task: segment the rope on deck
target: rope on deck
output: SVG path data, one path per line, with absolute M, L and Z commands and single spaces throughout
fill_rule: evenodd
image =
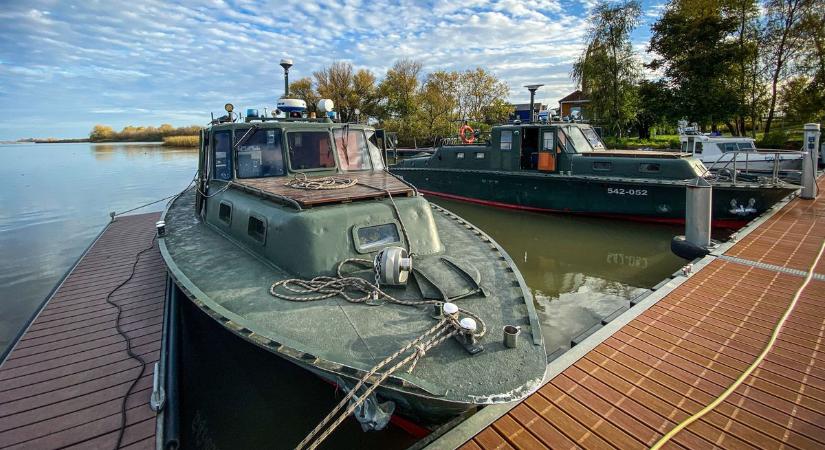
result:
M 802 292 L 808 285 L 813 278 L 814 272 L 825 250 L 825 240 L 823 240 L 818 253 L 809 270 L 803 283 L 795 293 L 793 298 L 789 306 L 777 324 L 768 342 L 762 351 L 756 359 L 723 393 L 712 402 L 698 412 L 681 422 L 652 446 L 650 450 L 658 450 L 679 432 L 711 411 L 729 397 L 763 361 L 774 345 L 785 323 L 797 304 Z

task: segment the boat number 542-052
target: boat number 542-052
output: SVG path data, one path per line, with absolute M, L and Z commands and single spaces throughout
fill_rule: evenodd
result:
M 616 188 L 608 187 L 607 192 L 608 194 L 621 195 L 645 196 L 649 195 L 647 189 L 632 189 Z

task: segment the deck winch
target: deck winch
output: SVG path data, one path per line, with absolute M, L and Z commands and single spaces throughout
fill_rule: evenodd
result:
M 408 252 L 404 248 L 398 247 L 387 247 L 379 252 L 374 259 L 374 269 L 376 273 L 376 279 L 379 285 L 405 285 L 412 270 L 412 259 Z

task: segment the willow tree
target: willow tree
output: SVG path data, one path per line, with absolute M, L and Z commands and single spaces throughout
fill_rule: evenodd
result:
M 625 128 L 634 120 L 638 103 L 637 84 L 641 77 L 640 64 L 632 48 L 630 34 L 638 24 L 641 11 L 639 1 L 629 0 L 622 3 L 600 3 L 594 8 L 590 17 L 586 48 L 573 66 L 573 77 L 580 86 L 585 96 L 590 100 L 589 111 L 591 116 L 609 127 L 617 136 L 621 137 Z

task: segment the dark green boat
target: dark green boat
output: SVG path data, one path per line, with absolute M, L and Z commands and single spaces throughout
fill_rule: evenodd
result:
M 395 411 L 420 422 L 437 422 L 476 406 L 522 399 L 540 386 L 546 366 L 546 354 L 530 292 L 517 268 L 497 243 L 460 217 L 427 202 L 414 188 L 386 171 L 379 148 L 372 143 L 376 130 L 362 125 L 334 123 L 328 119 L 279 119 L 255 117 L 235 122 L 231 114 L 202 132 L 197 184 L 174 200 L 164 214 L 160 250 L 174 280 L 192 302 L 233 333 L 348 390 L 375 365 L 448 317 L 448 302 L 459 306 L 456 335 L 417 355 L 413 371 L 395 371 L 377 390 L 378 400 L 395 402 Z M 290 278 L 330 284 L 308 293 L 300 280 L 283 285 Z M 503 344 L 503 329 L 517 334 L 514 349 Z M 356 288 L 380 284 L 381 295 Z M 340 282 L 351 301 L 334 293 Z
M 777 177 L 723 177 L 709 173 L 701 161 L 686 154 L 640 150 L 608 150 L 594 129 L 587 123 L 516 123 L 494 127 L 486 144 L 464 144 L 454 138 L 435 148 L 434 154 L 406 159 L 389 168 L 391 172 L 401 176 L 424 193 L 459 200 L 501 207 L 537 211 L 573 213 L 667 223 L 685 223 L 685 183 L 699 176 L 713 180 L 713 226 L 735 228 L 745 224 L 800 187 L 780 181 Z

